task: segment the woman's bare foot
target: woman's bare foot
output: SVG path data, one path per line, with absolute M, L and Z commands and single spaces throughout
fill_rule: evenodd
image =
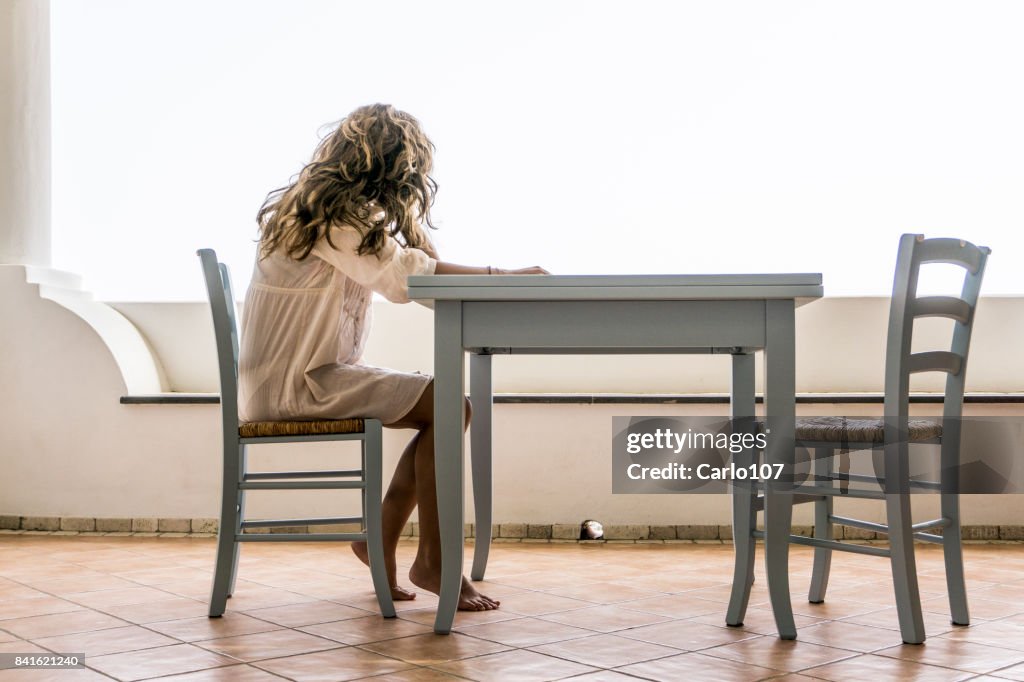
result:
M 498 609 L 500 602 L 478 592 L 467 579 L 463 576 L 458 606 L 458 610 L 471 611 L 481 611 Z M 434 594 L 439 594 L 440 582 L 440 568 L 434 569 L 415 561 L 409 572 L 410 582 Z
M 387 574 L 391 592 L 392 599 L 398 601 L 407 601 L 415 599 L 416 593 L 397 585 L 397 568 L 393 559 L 389 559 L 386 557 L 385 561 Z M 366 542 L 360 541 L 356 541 L 351 544 L 353 553 L 359 558 L 362 563 L 369 566 L 368 550 Z

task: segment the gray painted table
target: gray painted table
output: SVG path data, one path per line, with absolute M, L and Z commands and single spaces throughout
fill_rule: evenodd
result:
M 455 275 L 409 277 L 409 298 L 433 303 L 435 323 L 435 435 L 437 488 L 442 555 L 441 593 L 434 628 L 440 635 L 450 633 L 456 611 L 463 567 L 464 488 L 463 411 L 465 351 L 472 353 L 470 365 L 471 397 L 474 414 L 471 446 L 475 505 L 476 537 L 472 578 L 483 578 L 491 539 L 491 354 L 729 353 L 733 356 L 732 415 L 738 417 L 754 415 L 754 350 L 765 350 L 764 374 L 765 414 L 779 418 L 780 430 L 769 443 L 766 462 L 782 461 L 786 454 L 770 444 L 792 442 L 792 425 L 795 412 L 794 308 L 822 296 L 821 274 L 756 274 L 752 275 L 495 276 Z M 765 540 L 768 574 L 781 577 L 768 582 L 773 602 L 788 607 L 776 609 L 775 618 L 781 636 L 795 636 L 788 586 L 788 542 Z M 765 497 L 765 514 L 783 521 L 764 525 L 788 534 L 793 500 L 778 494 Z M 753 538 L 737 543 L 737 583 L 753 577 Z M 749 495 L 733 494 L 734 523 L 747 524 L 754 517 Z M 726 620 L 741 624 L 747 602 L 736 587 Z

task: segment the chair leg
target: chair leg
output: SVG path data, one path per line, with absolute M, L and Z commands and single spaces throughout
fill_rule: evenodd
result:
M 944 528 L 942 535 L 948 597 L 950 606 L 951 622 L 956 625 L 969 625 L 970 621 L 963 562 L 962 547 L 962 534 L 959 501 L 959 493 L 961 425 L 959 419 L 944 419 L 941 443 L 941 516 L 949 521 L 950 525 Z
M 238 572 L 241 543 L 235 542 L 231 562 L 231 572 L 228 590 L 228 598 L 234 594 Z M 244 490 L 238 488 L 237 493 L 237 517 L 235 525 L 235 531 L 237 535 L 241 533 L 241 522 L 245 518 L 246 494 Z M 247 445 L 239 445 L 239 464 L 241 475 L 239 481 L 247 471 Z
M 959 500 L 956 494 L 942 493 L 941 498 L 942 517 L 950 520 L 951 524 L 943 530 L 943 545 L 948 596 L 950 605 L 951 622 L 956 625 L 970 625 L 970 620 L 965 580 L 962 550 L 962 535 L 959 510 Z
M 780 639 L 789 640 L 796 639 L 797 633 L 792 613 L 791 598 L 789 587 L 789 538 L 792 526 L 793 494 L 767 490 L 764 497 L 765 515 L 765 559 L 766 575 L 772 609 L 775 616 Z
M 473 419 L 471 430 L 471 466 L 475 519 L 475 530 L 474 555 L 470 577 L 475 581 L 484 579 L 491 541 L 493 496 L 492 475 L 492 431 L 493 401 L 491 377 L 491 355 L 470 354 L 470 384 Z
M 726 623 L 730 626 L 742 626 L 754 580 L 755 544 L 753 533 L 756 526 L 756 511 L 753 503 L 757 495 L 756 490 L 751 486 L 748 490 L 737 487 L 732 494 L 732 508 L 734 559 L 734 571 L 730 599 L 727 611 Z
M 756 527 L 756 505 L 757 489 L 750 483 L 738 483 L 733 486 L 731 497 L 732 507 L 734 558 L 734 573 L 726 620 L 728 626 L 742 626 L 754 578 L 755 544 L 753 532 Z M 749 420 L 743 427 L 753 432 L 754 427 L 752 420 L 755 414 L 754 378 L 755 358 L 752 353 L 739 353 L 732 356 L 731 415 L 734 421 L 734 427 L 740 427 L 740 420 Z M 756 451 L 737 455 L 740 465 L 748 465 L 759 460 Z
M 243 457 L 244 446 L 240 445 L 235 441 L 225 441 L 225 458 L 222 485 L 222 504 L 218 530 L 218 536 L 214 576 L 208 615 L 213 618 L 222 616 L 226 608 L 226 601 L 232 592 L 234 579 L 237 568 L 238 544 L 235 539 L 241 520 L 239 480 L 239 464 Z
M 382 527 L 382 442 L 381 423 L 377 420 L 365 419 L 365 436 L 363 447 L 364 481 L 363 500 L 365 513 L 364 518 L 367 540 L 367 547 L 371 576 L 381 613 L 386 618 L 392 618 L 396 615 L 386 571 Z
M 811 603 L 824 603 L 829 578 L 832 550 L 827 548 L 817 547 L 814 551 L 812 575 L 808 598 Z M 833 525 L 830 520 L 833 513 L 833 499 L 830 495 L 814 502 L 814 538 L 829 540 L 833 539 Z M 830 476 L 833 470 L 833 461 L 834 451 L 830 448 L 816 448 L 814 458 L 814 472 L 816 476 L 825 477 Z
M 766 444 L 765 462 L 770 465 L 789 465 L 789 475 L 779 480 L 766 480 L 764 499 L 764 544 L 765 564 L 768 592 L 779 637 L 785 640 L 796 640 L 797 634 L 789 586 L 789 551 L 794 499 L 792 490 L 795 480 L 786 480 L 795 475 L 793 468 L 795 460 L 795 362 L 794 319 L 795 309 L 793 301 L 766 301 L 765 347 L 763 363 L 764 379 L 764 409 L 767 423 L 771 428 L 771 437 Z
M 889 531 L 891 562 L 897 610 L 903 641 L 908 644 L 919 644 L 924 642 L 925 636 L 916 569 L 909 493 L 905 492 L 886 494 L 887 519 Z M 887 466 L 887 477 L 891 474 Z

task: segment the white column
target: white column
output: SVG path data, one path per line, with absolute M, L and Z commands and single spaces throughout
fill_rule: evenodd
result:
M 51 216 L 50 51 L 50 23 L 49 0 L 0 0 L 0 264 L 49 266 L 51 258 L 50 221 Z

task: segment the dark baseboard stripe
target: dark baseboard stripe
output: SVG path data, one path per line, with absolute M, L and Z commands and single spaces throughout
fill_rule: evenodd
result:
M 191 393 L 163 393 L 161 394 L 139 395 L 126 395 L 120 397 L 120 404 L 127 405 L 183 404 L 219 404 L 219 394 Z
M 494 404 L 726 404 L 730 402 L 727 394 L 552 394 L 530 393 L 526 394 L 499 394 L 494 396 Z M 162 394 L 120 396 L 120 405 L 220 404 L 218 394 L 198 393 L 162 393 Z M 801 404 L 881 404 L 884 400 L 882 394 L 797 394 L 796 401 Z M 965 395 L 965 404 L 1024 404 L 1024 394 L 1017 393 L 1011 394 L 978 393 Z M 942 395 L 928 394 L 917 394 L 910 397 L 910 403 L 927 404 L 940 404 L 943 400 Z M 763 402 L 763 397 L 757 396 L 757 403 Z

